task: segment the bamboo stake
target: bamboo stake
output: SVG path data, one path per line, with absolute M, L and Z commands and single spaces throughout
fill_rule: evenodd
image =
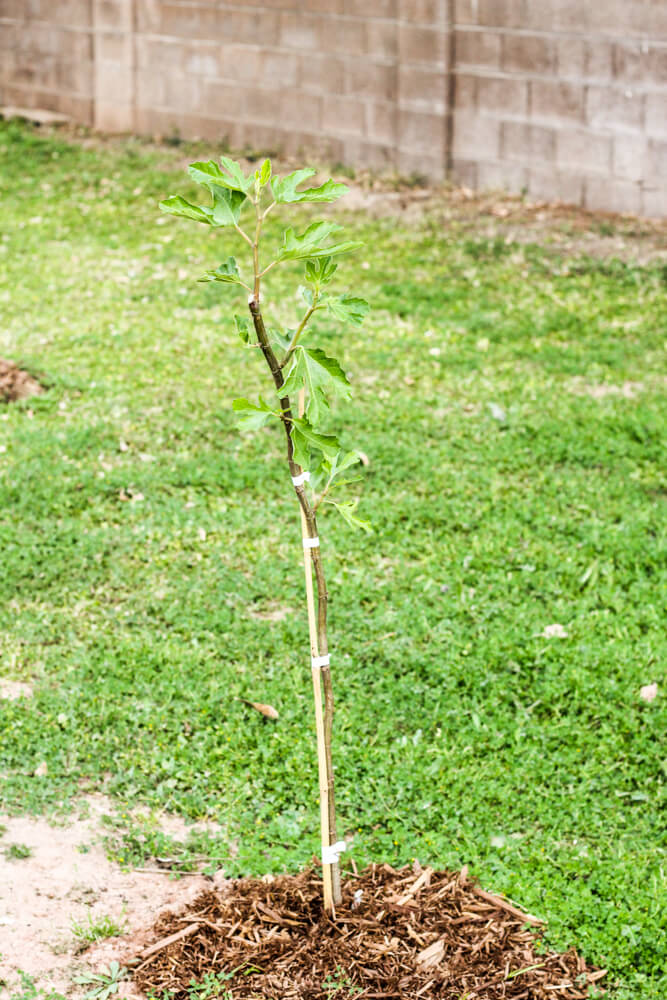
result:
M 314 697 L 317 741 L 319 787 L 321 844 L 330 845 L 329 818 L 329 781 L 323 710 L 320 667 L 311 667 Z M 304 547 L 304 562 L 311 658 L 319 656 L 318 632 L 314 598 L 311 561 L 311 549 Z M 332 866 L 323 862 L 323 891 L 325 911 L 335 916 L 333 893 Z M 301 512 L 302 540 L 309 537 L 307 521 L 303 509 Z M 298 407 L 299 417 L 303 416 L 305 405 L 305 390 L 299 393 Z

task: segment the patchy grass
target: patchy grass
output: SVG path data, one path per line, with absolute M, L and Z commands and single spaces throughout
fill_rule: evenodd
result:
M 71 928 L 73 936 L 81 943 L 88 944 L 111 937 L 115 937 L 125 933 L 126 928 L 124 922 L 116 920 L 108 915 L 95 916 L 90 913 L 85 921 L 72 921 Z
M 619 999 L 664 997 L 665 871 L 665 523 L 658 510 L 665 493 L 665 267 L 563 256 L 539 247 L 476 237 L 434 213 L 411 225 L 341 213 L 366 250 L 341 266 L 341 285 L 354 283 L 375 309 L 364 329 L 345 332 L 341 350 L 354 384 L 354 405 L 332 419 L 345 441 L 347 420 L 370 458 L 361 505 L 376 530 L 368 539 L 328 516 L 320 525 L 329 577 L 337 713 L 335 755 L 341 827 L 355 834 L 354 859 L 470 867 L 480 881 L 549 920 L 549 943 L 561 949 L 575 943 L 592 961 L 609 966 Z M 97 153 L 6 124 L 0 132 L 3 221 L 0 251 L 1 350 L 50 387 L 46 395 L 5 408 L 0 420 L 3 674 L 35 683 L 33 698 L 0 703 L 2 800 L 5 810 L 64 811 L 83 789 L 102 789 L 122 803 L 174 810 L 187 818 L 215 820 L 224 832 L 206 848 L 231 873 L 294 870 L 318 850 L 317 788 L 305 616 L 261 617 L 264 607 L 302 607 L 301 545 L 278 434 L 239 438 L 229 400 L 266 386 L 260 359 L 241 348 L 232 328 L 236 296 L 191 280 L 240 247 L 226 236 L 160 216 L 156 201 L 189 186 L 163 155 L 132 142 Z M 289 268 L 273 271 L 267 292 L 283 322 L 294 316 Z M 276 705 L 281 719 L 271 724 L 243 704 L 242 697 Z M 656 680 L 663 689 L 650 705 L 639 698 L 639 687 Z M 323 322 L 317 340 L 324 347 L 342 334 Z

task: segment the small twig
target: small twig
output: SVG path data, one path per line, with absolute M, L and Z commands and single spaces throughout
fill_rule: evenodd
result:
M 148 958 L 172 944 L 181 939 L 188 936 L 200 928 L 200 922 L 189 924 L 187 927 L 164 938 L 140 952 L 139 957 L 144 960 Z
M 201 871 L 180 871 L 168 868 L 134 868 L 131 870 L 140 873 L 162 874 L 169 875 L 188 876 L 192 877 L 203 876 L 206 874 Z
M 510 913 L 525 922 L 535 925 L 542 925 L 546 922 L 540 918 L 527 914 L 522 911 L 503 898 L 494 894 L 485 891 L 476 886 L 472 886 L 473 890 L 476 895 L 488 902 Z

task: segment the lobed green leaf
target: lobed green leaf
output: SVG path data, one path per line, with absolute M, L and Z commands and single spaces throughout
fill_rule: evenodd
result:
M 305 168 L 296 171 L 283 178 L 274 177 L 271 181 L 271 187 L 276 202 L 280 203 L 317 202 L 332 202 L 348 192 L 347 184 L 337 183 L 330 179 L 319 186 L 297 191 L 297 186 L 317 172 L 311 168 Z
M 310 259 L 321 257 L 329 257 L 353 251 L 363 245 L 361 242 L 351 241 L 329 247 L 325 247 L 321 244 L 334 233 L 339 231 L 343 228 L 335 223 L 322 221 L 313 223 L 300 235 L 296 234 L 293 228 L 289 227 L 283 234 L 283 245 L 279 251 L 277 261 L 289 260 Z
M 291 433 L 294 451 L 294 459 L 302 468 L 311 469 L 311 460 L 313 452 L 321 453 L 324 457 L 332 460 L 340 450 L 340 445 L 335 435 L 324 435 L 315 431 L 306 417 L 301 418 L 293 418 Z
M 179 195 L 173 195 L 159 203 L 160 209 L 165 213 L 187 218 L 210 225 L 212 225 L 212 209 L 199 206 L 191 203 Z
M 361 298 L 343 294 L 343 295 L 326 299 L 325 303 L 330 313 L 337 319 L 344 322 L 349 322 L 357 325 L 361 325 L 369 311 L 370 307 L 367 301 Z
M 198 280 L 202 282 L 217 281 L 242 285 L 243 283 L 234 257 L 229 257 L 226 261 L 221 264 L 216 269 L 206 271 L 204 276 Z
M 350 397 L 349 382 L 338 361 L 328 356 L 321 349 L 298 346 L 295 351 L 293 362 L 280 394 L 292 395 L 297 393 L 304 387 L 307 393 L 306 414 L 311 425 L 318 423 L 329 404 L 326 395 L 328 389 L 346 398 Z
M 245 398 L 238 398 L 233 401 L 232 406 L 234 411 L 241 414 L 238 423 L 242 429 L 251 430 L 256 430 L 266 425 L 272 417 L 278 417 L 279 413 L 273 409 L 260 397 L 259 404 L 254 404 Z
M 363 530 L 371 533 L 372 529 L 370 522 L 357 517 L 355 513 L 358 506 L 358 500 L 350 501 L 333 501 L 328 499 L 325 502 L 337 509 L 346 522 L 354 528 Z

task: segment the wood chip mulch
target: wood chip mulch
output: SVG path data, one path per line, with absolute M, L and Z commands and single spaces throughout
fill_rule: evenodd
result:
M 589 997 L 589 986 L 602 980 L 606 971 L 591 969 L 573 949 L 562 955 L 539 948 L 539 920 L 524 913 L 503 898 L 485 892 L 460 874 L 374 864 L 360 875 L 346 877 L 342 901 L 332 922 L 322 911 L 320 876 L 313 870 L 269 880 L 245 878 L 203 893 L 180 914 L 164 915 L 154 927 L 155 943 L 143 949 L 134 972 L 134 981 L 144 992 L 159 996 L 165 991 L 174 991 L 175 1000 L 186 1000 L 188 984 L 212 973 L 235 973 L 224 985 L 233 999 L 268 998 L 272 1000 L 378 1000 L 382 998 L 466 1000 L 579 1000 Z

